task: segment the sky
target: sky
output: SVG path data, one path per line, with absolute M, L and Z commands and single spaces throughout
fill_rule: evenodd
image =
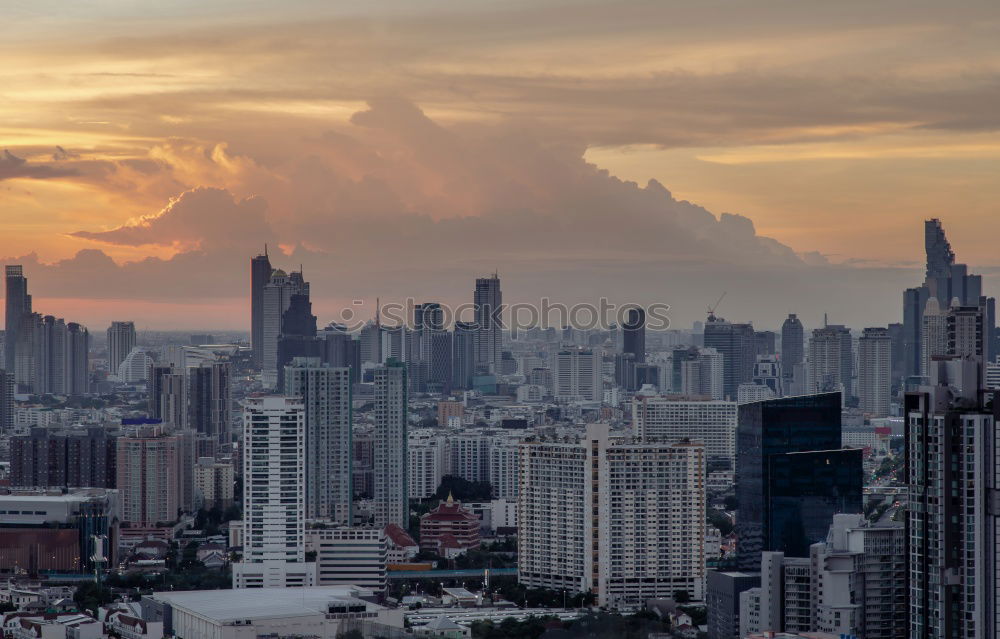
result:
M 675 327 L 686 328 L 726 291 L 719 315 L 773 329 L 789 311 L 815 327 L 823 317 L 858 328 L 900 320 L 902 289 L 922 281 L 922 219 L 940 217 L 959 258 L 987 276 L 987 292 L 997 293 L 1000 167 L 1000 9 L 988 2 L 614 1 L 372 0 L 364 3 L 92 0 L 6 0 L 0 14 L 0 258 L 25 265 L 37 309 L 103 330 L 112 319 L 134 319 L 145 329 L 248 327 L 248 260 L 267 243 L 275 266 L 305 269 L 321 324 L 335 319 L 345 305 L 369 314 L 376 298 L 468 302 L 476 276 L 499 270 L 506 301 L 669 303 Z

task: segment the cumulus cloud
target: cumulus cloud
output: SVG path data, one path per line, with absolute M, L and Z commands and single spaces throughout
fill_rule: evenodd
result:
M 274 257 L 275 263 L 302 264 L 311 275 L 318 310 L 329 299 L 418 296 L 453 303 L 465 302 L 474 276 L 499 269 L 509 301 L 528 301 L 547 296 L 569 302 L 588 301 L 604 296 L 641 303 L 664 302 L 674 306 L 676 321 L 699 319 L 705 305 L 726 289 L 731 307 L 766 324 L 797 308 L 851 307 L 850 299 L 877 289 L 881 296 L 908 282 L 909 271 L 883 269 L 880 279 L 859 276 L 846 267 L 832 267 L 816 254 L 800 258 L 792 248 L 757 233 L 751 219 L 736 213 L 715 214 L 696 204 L 676 199 L 666 187 L 653 179 L 644 185 L 620 179 L 584 160 L 585 145 L 569 136 L 522 122 L 456 127 L 441 126 L 409 101 L 373 100 L 346 128 L 301 140 L 301 155 L 273 156 L 265 165 L 246 155 L 225 150 L 226 161 L 206 147 L 177 141 L 159 157 L 171 179 L 193 180 L 192 166 L 205 165 L 205 178 L 227 186 L 190 187 L 160 210 L 110 230 L 77 230 L 73 236 L 111 245 L 182 247 L 172 259 L 152 258 L 119 266 L 97 249 L 50 266 L 35 263 L 41 286 L 66 294 L 81 281 L 81 272 L 107 296 L 167 300 L 174 294 L 206 298 L 243 296 L 246 260 L 266 243 L 288 247 L 288 255 Z M 257 186 L 262 195 L 240 197 L 229 190 L 249 192 Z
M 129 222 L 116 228 L 103 231 L 78 231 L 71 234 L 76 237 L 112 244 L 131 246 L 151 245 L 178 246 L 201 250 L 248 250 L 252 246 L 272 239 L 273 235 L 264 217 L 266 203 L 258 196 L 235 201 L 231 194 L 220 188 L 199 187 L 183 193 L 169 202 L 161 211 Z

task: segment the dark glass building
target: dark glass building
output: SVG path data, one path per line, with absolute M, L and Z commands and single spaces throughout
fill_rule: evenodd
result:
M 645 332 L 645 310 L 641 308 L 632 308 L 628 310 L 627 318 L 622 327 L 623 335 L 623 353 L 632 355 L 635 363 L 644 363 L 646 359 Z
M 834 513 L 861 512 L 863 472 L 861 450 L 841 449 L 841 393 L 824 394 L 783 398 L 745 404 L 739 407 L 736 466 L 738 561 L 741 570 L 758 570 L 761 551 L 783 551 L 789 556 L 808 556 L 808 545 L 825 539 Z

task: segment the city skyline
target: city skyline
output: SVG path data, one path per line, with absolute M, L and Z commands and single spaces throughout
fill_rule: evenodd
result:
M 0 240 L 0 256 L 32 272 L 39 301 L 94 326 L 111 317 L 130 317 L 152 328 L 171 326 L 230 328 L 245 325 L 243 260 L 269 243 L 274 254 L 313 273 L 347 274 L 314 291 L 317 316 L 327 317 L 352 300 L 417 296 L 452 303 L 464 286 L 458 279 L 500 269 L 511 301 L 528 301 L 555 292 L 572 303 L 597 290 L 616 292 L 635 304 L 670 303 L 681 326 L 691 323 L 723 291 L 730 292 L 722 316 L 775 328 L 790 311 L 815 327 L 824 311 L 848 326 L 885 324 L 899 312 L 895 291 L 919 278 L 919 220 L 940 216 L 963 258 L 984 277 L 985 292 L 996 292 L 998 268 L 991 245 L 997 188 L 991 169 L 1000 148 L 989 104 L 994 101 L 996 24 L 979 4 L 886 3 L 861 13 L 775 2 L 728 8 L 724 20 L 713 9 L 689 3 L 587 3 L 585 10 L 566 11 L 562 3 L 422 3 L 420 10 L 385 0 L 350 9 L 292 2 L 279 14 L 262 2 L 235 18 L 235 5 L 180 2 L 145 13 L 112 1 L 61 11 L 43 21 L 44 2 L 11 8 L 12 32 L 0 51 L 24 62 L 8 72 L 0 133 L 0 208 L 10 231 Z

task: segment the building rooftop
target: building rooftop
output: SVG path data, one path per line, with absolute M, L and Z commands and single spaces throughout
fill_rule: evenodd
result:
M 149 595 L 152 599 L 162 602 L 213 622 L 224 623 L 230 621 L 306 616 L 326 613 L 327 606 L 331 601 L 360 603 L 372 608 L 378 606 L 358 598 L 362 596 L 370 597 L 374 595 L 371 589 L 350 585 L 296 588 L 270 588 L 227 590 L 212 590 L 177 592 L 160 592 Z

